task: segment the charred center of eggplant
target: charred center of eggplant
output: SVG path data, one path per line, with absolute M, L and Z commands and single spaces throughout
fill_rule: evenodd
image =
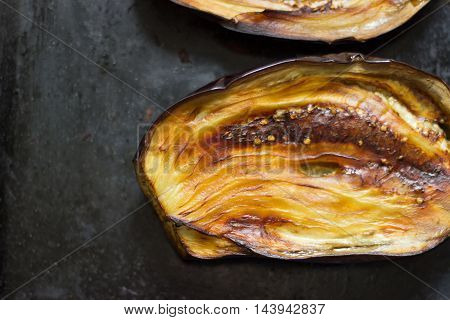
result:
M 333 10 L 340 9 L 345 7 L 345 1 L 341 0 L 275 0 L 274 2 L 288 6 L 294 10 L 300 10 L 306 12 L 325 12 L 329 10 Z
M 343 167 L 336 162 L 310 161 L 300 165 L 299 170 L 310 176 L 324 176 L 334 174 L 363 175 L 368 184 L 377 183 L 379 177 L 386 175 L 397 175 L 405 186 L 414 192 L 422 193 L 428 185 L 435 185 L 450 179 L 439 163 L 427 157 L 422 150 L 410 144 L 408 138 L 394 132 L 389 123 L 380 121 L 374 116 L 360 109 L 351 109 L 344 106 L 339 106 L 323 104 L 309 104 L 304 106 L 287 109 L 277 110 L 273 113 L 262 115 L 247 121 L 226 126 L 222 128 L 219 140 L 227 148 L 245 148 L 252 147 L 258 149 L 278 144 L 303 148 L 312 147 L 316 144 L 324 143 L 335 144 L 349 144 L 378 156 L 375 162 L 360 163 L 355 167 Z M 423 129 L 423 135 L 431 139 L 440 133 L 427 129 Z M 424 203 L 423 198 L 419 197 L 417 202 Z
M 383 156 L 379 159 L 383 164 L 394 163 L 400 160 L 422 165 L 422 151 L 408 146 L 408 138 L 394 133 L 388 123 L 378 121 L 377 118 L 361 109 L 353 110 L 345 107 L 316 104 L 309 104 L 301 107 L 294 107 L 287 110 L 278 110 L 274 113 L 264 115 L 242 123 L 233 124 L 222 128 L 220 140 L 224 143 L 234 147 L 251 145 L 258 147 L 280 143 L 306 146 L 320 142 L 337 143 L 349 143 L 361 148 L 369 149 L 373 152 Z M 427 163 L 423 163 L 422 169 L 434 170 Z M 430 131 L 426 130 L 427 137 L 433 135 Z

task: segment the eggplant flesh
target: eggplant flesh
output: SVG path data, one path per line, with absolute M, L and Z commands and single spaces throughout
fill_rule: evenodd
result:
M 315 40 L 329 42 L 346 39 L 361 41 L 371 39 L 394 29 L 403 24 L 428 3 L 430 0 L 375 0 L 371 1 L 363 0 L 217 0 L 172 0 L 173 2 L 221 17 L 223 26 L 238 31 L 275 37 L 302 40 Z
M 395 61 L 364 57 L 358 54 L 342 54 L 333 56 L 297 59 L 282 62 L 237 76 L 220 79 L 176 104 L 157 120 L 143 139 L 135 159 L 136 172 L 142 189 L 153 201 L 172 238 L 184 255 L 207 259 L 238 255 L 255 255 L 284 259 L 303 259 L 323 257 L 382 255 L 399 256 L 419 254 L 434 247 L 450 235 L 450 158 L 446 132 L 450 126 L 450 91 L 447 85 L 436 77 Z

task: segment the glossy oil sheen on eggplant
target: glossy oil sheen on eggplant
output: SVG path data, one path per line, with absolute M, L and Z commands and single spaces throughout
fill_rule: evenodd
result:
M 159 118 L 143 139 L 135 159 L 137 176 L 143 190 L 151 198 L 169 234 L 184 255 L 207 259 L 233 255 L 256 255 L 285 259 L 303 259 L 321 257 L 376 255 L 400 256 L 417 254 L 433 248 L 450 235 L 450 162 L 447 135 L 450 124 L 450 92 L 448 86 L 438 78 L 398 62 L 364 57 L 356 53 L 285 61 L 237 76 L 220 79 L 176 104 Z
M 289 0 L 172 0 L 173 2 L 221 17 L 223 26 L 228 28 L 243 32 L 283 38 L 305 40 L 316 40 L 330 42 L 346 39 L 362 41 L 373 38 L 396 28 L 408 20 L 429 2 L 428 0 Z

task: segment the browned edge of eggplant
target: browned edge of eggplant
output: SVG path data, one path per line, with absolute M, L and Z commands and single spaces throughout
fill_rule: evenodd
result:
M 226 29 L 244 34 L 268 37 L 270 38 L 303 41 L 333 44 L 337 44 L 349 42 L 356 42 L 363 43 L 379 37 L 397 29 L 413 18 L 417 13 L 424 8 L 420 9 L 416 12 L 408 19 L 395 26 L 377 34 L 372 37 L 364 39 L 359 39 L 355 37 L 338 38 L 331 41 L 327 41 L 313 36 L 309 37 L 290 37 L 286 35 L 270 33 L 271 32 L 264 32 L 253 30 L 248 26 L 239 26 L 243 23 L 230 20 L 213 13 L 203 11 L 193 6 L 178 0 L 169 0 L 178 5 L 195 11 L 201 14 L 209 20 L 217 23 Z M 296 13 L 294 12 L 282 12 L 268 9 L 258 14 L 263 14 L 267 15 L 276 14 L 288 16 Z M 425 5 L 425 7 L 431 3 L 431 1 Z

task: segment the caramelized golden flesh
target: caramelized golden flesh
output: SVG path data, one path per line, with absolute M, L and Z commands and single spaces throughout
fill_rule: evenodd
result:
M 145 183 L 146 177 L 139 173 L 140 169 L 137 163 L 136 169 L 141 186 L 143 190 L 150 198 L 158 217 L 159 217 L 166 232 L 173 245 L 184 258 L 192 257 L 204 259 L 213 259 L 236 255 L 245 255 L 249 253 L 249 251 L 242 247 L 236 245 L 235 243 L 228 239 L 205 234 L 182 225 L 178 225 L 173 221 L 167 217 L 155 195 L 151 190 L 151 186 Z
M 138 177 L 145 192 L 157 199 L 163 218 L 185 227 L 182 232 L 183 244 L 193 256 L 208 258 L 252 252 L 259 255 L 288 259 L 349 255 L 412 255 L 428 250 L 447 238 L 450 230 L 450 163 L 448 141 L 444 130 L 450 126 L 450 92 L 446 85 L 434 77 L 400 63 L 375 60 L 365 60 L 359 56 L 340 55 L 330 58 L 297 60 L 282 63 L 247 74 L 221 86 L 226 80 L 220 80 L 210 90 L 206 89 L 172 107 L 169 114 L 159 119 L 143 140 L 136 161 Z M 190 229 L 195 229 L 195 236 L 188 235 Z
M 408 20 L 417 12 L 429 2 L 428 0 L 323 0 L 207 0 L 171 0 L 177 3 L 219 16 L 225 20 L 225 26 L 239 31 L 284 38 L 307 40 L 318 40 L 331 42 L 342 39 L 355 39 L 361 41 L 373 38 L 396 28 Z
M 188 255 L 193 257 L 205 259 L 211 259 L 234 255 L 244 255 L 249 252 L 243 248 L 238 246 L 230 240 L 213 236 L 210 236 L 184 226 L 176 227 L 177 235 L 183 248 Z

